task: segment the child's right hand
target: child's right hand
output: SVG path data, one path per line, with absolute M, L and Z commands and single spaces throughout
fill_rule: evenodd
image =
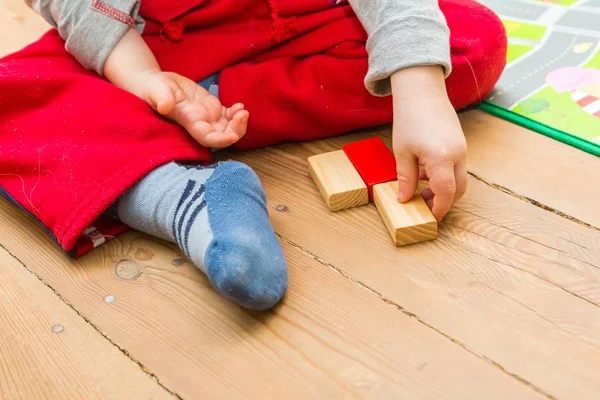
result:
M 399 187 L 398 199 L 402 202 L 410 200 L 416 191 L 418 180 L 429 180 L 429 187 L 422 194 L 437 220 L 441 220 L 448 212 L 451 207 L 465 193 L 467 185 L 466 156 L 467 144 L 458 117 L 447 96 L 444 78 L 441 67 L 428 66 L 405 69 L 392 76 L 392 92 L 394 99 L 393 144 L 398 173 Z
M 234 144 L 245 135 L 247 127 L 249 115 L 243 104 L 238 103 L 229 108 L 224 107 L 219 100 L 205 89 L 192 80 L 174 73 L 158 71 L 150 71 L 139 77 L 144 84 L 144 93 L 139 93 L 140 97 L 159 113 L 179 124 L 188 131 L 191 136 L 203 146 L 211 148 L 223 148 Z

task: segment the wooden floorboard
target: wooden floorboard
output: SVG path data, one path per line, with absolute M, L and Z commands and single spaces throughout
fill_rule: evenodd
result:
M 600 388 L 600 284 L 600 214 L 595 211 L 600 186 L 594 184 L 600 171 L 600 159 L 476 110 L 461 115 L 469 145 L 469 191 L 442 224 L 437 241 L 399 249 L 394 247 L 373 205 L 334 214 L 328 211 L 308 174 L 306 158 L 372 134 L 351 135 L 326 141 L 286 145 L 233 156 L 249 163 L 259 174 L 267 190 L 271 215 L 290 266 L 290 290 L 282 306 L 264 315 L 246 313 L 215 294 L 204 276 L 188 263 L 179 266 L 181 256 L 171 246 L 136 233 L 125 234 L 76 262 L 64 256 L 34 221 L 1 200 L 0 281 L 6 295 L 0 302 L 3 311 L 0 322 L 9 327 L 0 332 L 0 397 L 47 397 L 156 398 L 174 393 L 184 398 L 517 398 L 596 399 Z M 0 3 L 0 56 L 37 39 L 48 27 L 19 0 L 5 0 Z M 17 338 L 26 339 L 20 354 L 6 345 Z M 56 323 L 66 327 L 60 334 L 50 331 Z M 389 142 L 389 129 L 377 132 Z
M 338 149 L 345 143 L 371 135 L 353 135 L 321 142 L 285 145 L 237 156 L 256 170 L 265 184 L 275 228 L 283 237 L 341 271 L 351 279 L 371 288 L 387 300 L 397 304 L 420 319 L 482 357 L 488 359 L 553 396 L 564 397 L 577 393 L 581 397 L 591 396 L 600 389 L 600 377 L 593 371 L 600 366 L 600 233 L 544 210 L 471 178 L 469 191 L 441 225 L 440 238 L 434 242 L 398 249 L 394 248 L 376 209 L 370 206 L 333 213 L 329 212 L 307 171 L 306 160 L 310 155 Z M 287 212 L 275 211 L 284 205 Z
M 24 46 L 36 40 L 46 31 L 50 28 L 45 21 L 26 6 L 24 0 L 0 0 L 0 57 L 18 50 Z
M 284 241 L 284 247 L 290 270 L 290 290 L 282 306 L 265 315 L 247 313 L 215 294 L 205 277 L 191 265 L 176 266 L 179 255 L 168 246 L 135 233 L 124 235 L 78 261 L 72 261 L 55 248 L 36 223 L 0 200 L 0 224 L 12 239 L 4 239 L 2 244 L 75 308 L 153 374 L 168 388 L 184 398 L 360 398 L 465 398 L 544 398 L 530 386 L 515 379 L 488 361 L 470 352 L 373 293 Z M 74 344 L 70 351 L 83 351 Z
M 487 181 L 501 186 L 519 195 L 541 203 L 550 208 L 600 229 L 600 212 L 597 207 L 600 197 L 600 158 L 547 137 L 535 132 L 520 128 L 511 123 L 489 115 L 481 111 L 471 111 L 462 115 L 461 119 L 467 138 L 469 147 L 468 158 L 468 170 L 473 174 Z
M 64 302 L 47 286 L 5 250 L 0 247 L 0 399 L 64 399 L 71 398 L 92 399 L 109 398 L 114 399 L 151 398 L 158 399 L 175 398 L 139 366 L 108 340 Z

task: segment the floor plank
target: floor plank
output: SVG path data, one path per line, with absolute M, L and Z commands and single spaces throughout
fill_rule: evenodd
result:
M 534 132 L 525 129 L 480 111 L 471 111 L 462 115 L 461 119 L 467 138 L 469 148 L 468 157 L 468 171 L 488 181 L 502 186 L 522 196 L 532 199 L 600 229 L 600 212 L 598 212 L 598 200 L 600 196 L 600 186 L 598 182 L 600 174 L 600 158 Z
M 0 247 L 0 321 L 0 399 L 50 399 L 83 398 L 88 399 L 175 398 L 161 387 L 134 362 L 113 345 L 64 302 L 48 287 L 7 252 Z
M 23 0 L 0 0 L 0 36 L 3 40 L 0 40 L 0 57 L 16 51 L 28 44 L 38 39 L 43 33 L 49 29 L 49 26 L 43 19 L 28 8 Z
M 394 306 L 288 243 L 283 243 L 290 266 L 290 290 L 282 306 L 267 315 L 248 314 L 216 295 L 203 275 L 187 263 L 179 267 L 179 255 L 168 246 L 132 232 L 111 242 L 76 262 L 65 257 L 46 237 L 36 223 L 0 200 L 0 224 L 8 234 L 3 244 L 97 326 L 159 378 L 164 385 L 185 398 L 430 398 L 434 399 L 477 398 L 544 398 L 540 394 L 487 361 L 473 354 Z M 110 303 L 105 302 L 105 296 L 113 296 Z
M 258 171 L 266 187 L 275 228 L 284 237 L 392 301 L 481 356 L 489 359 L 553 396 L 587 398 L 594 397 L 600 387 L 600 377 L 592 371 L 600 366 L 600 233 L 560 217 L 499 191 L 471 178 L 469 191 L 441 226 L 441 238 L 431 243 L 395 250 L 375 208 L 371 206 L 334 213 L 329 212 L 307 172 L 306 158 L 311 155 L 338 149 L 345 143 L 365 137 L 365 135 L 352 135 L 323 142 L 284 145 L 237 156 Z M 277 212 L 283 205 L 288 212 Z
M 440 238 L 434 242 L 395 250 L 373 206 L 331 215 L 308 177 L 305 160 L 308 155 L 339 148 L 339 144 L 362 137 L 355 135 L 323 142 L 281 146 L 239 156 L 257 169 L 267 188 L 273 220 L 282 238 L 291 268 L 291 290 L 283 306 L 267 316 L 249 315 L 216 296 L 194 267 L 172 265 L 179 255 L 167 246 L 137 234 L 128 234 L 77 262 L 65 258 L 31 220 L 0 201 L 0 225 L 8 235 L 0 241 L 99 328 L 159 377 L 162 383 L 184 397 L 321 397 L 516 398 L 544 397 L 595 398 L 600 386 L 596 371 L 600 365 L 600 290 L 598 286 L 600 234 L 471 179 L 469 192 L 443 223 Z M 594 209 L 600 186 L 594 184 L 600 170 L 600 159 L 478 111 L 471 111 L 460 116 L 469 142 L 469 172 L 485 181 L 493 183 L 600 228 L 600 215 Z M 0 31 L 4 32 L 0 55 L 11 52 L 36 39 L 48 26 L 19 0 L 7 0 L 0 4 Z M 44 363 L 40 377 L 61 373 L 56 353 L 76 359 L 88 343 L 70 341 L 62 351 L 52 343 L 25 360 L 30 363 Z M 37 330 L 42 310 L 51 325 L 51 313 L 63 303 L 48 293 L 50 309 L 35 305 L 44 292 L 24 303 L 35 310 L 17 329 Z M 75 386 L 55 388 L 45 380 L 27 390 L 67 396 L 87 388 L 87 376 Z M 12 359 L 4 364 L 12 368 L 20 363 Z M 0 282 L 22 278 L 7 270 L 11 277 Z M 135 397 L 145 393 L 134 384 Z M 0 251 L 0 264 L 8 256 Z M 51 338 L 64 337 L 67 329 Z M 78 372 L 92 374 L 88 368 Z

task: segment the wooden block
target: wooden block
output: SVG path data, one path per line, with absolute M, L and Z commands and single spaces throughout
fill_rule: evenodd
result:
M 403 246 L 435 239 L 438 235 L 438 224 L 421 195 L 417 193 L 408 203 L 398 203 L 397 196 L 398 185 L 396 181 L 375 185 L 373 190 L 374 194 L 374 201 L 381 216 L 396 246 Z
M 367 187 L 354 167 L 344 152 L 341 150 L 314 156 L 308 158 L 309 171 L 330 210 L 336 211 L 367 204 L 369 201 L 368 191 Z
M 369 199 L 373 201 L 373 185 L 397 180 L 396 162 L 393 154 L 380 137 L 374 137 L 345 145 L 343 149 L 346 154 L 368 187 L 369 193 Z

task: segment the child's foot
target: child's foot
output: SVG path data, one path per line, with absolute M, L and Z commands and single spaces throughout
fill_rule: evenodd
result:
M 222 105 L 219 99 L 191 80 L 178 74 L 158 71 L 148 73 L 143 77 L 145 93 L 139 94 L 144 100 L 162 115 L 175 121 L 188 131 L 192 137 L 205 147 L 216 148 L 222 148 L 230 146 L 243 137 L 246 132 L 249 116 L 248 111 L 244 110 L 244 105 L 239 103 L 227 108 Z
M 177 243 L 181 249 L 209 278 L 215 288 L 220 294 L 249 309 L 262 310 L 269 309 L 279 302 L 287 288 L 287 268 L 281 247 L 270 224 L 264 192 L 258 178 L 250 168 L 238 162 L 224 162 L 208 167 L 187 167 L 172 163 L 162 166 L 148 175 L 121 197 L 118 202 L 118 215 L 120 220 L 135 229 Z

